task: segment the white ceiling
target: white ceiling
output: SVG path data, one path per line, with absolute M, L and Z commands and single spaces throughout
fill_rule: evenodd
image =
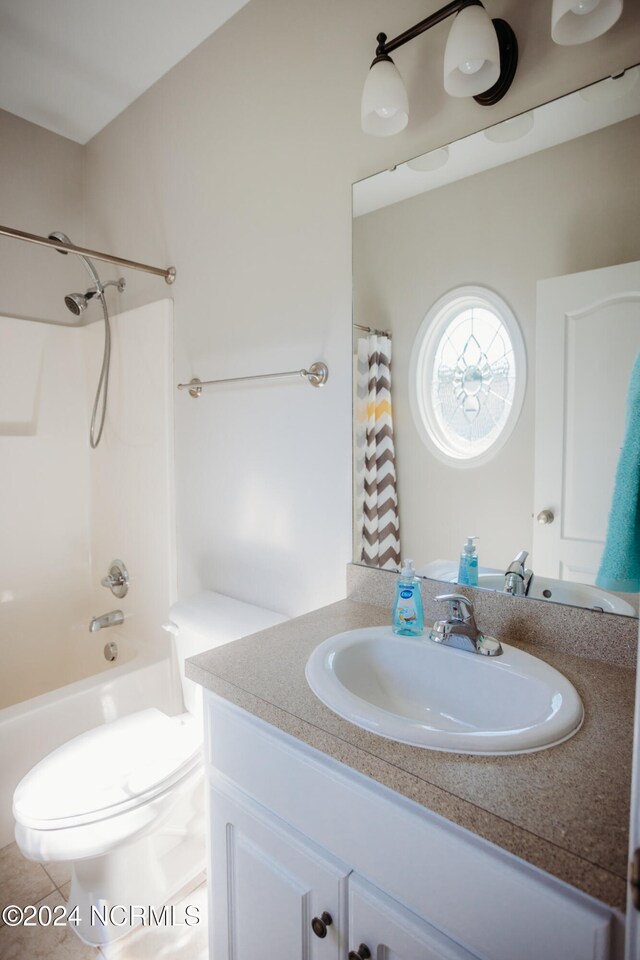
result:
M 249 0 L 0 0 L 0 108 L 78 142 L 84 144 L 169 70 L 241 8 Z

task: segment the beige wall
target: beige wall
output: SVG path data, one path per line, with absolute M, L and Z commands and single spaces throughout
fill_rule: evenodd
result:
M 176 456 L 180 594 L 208 586 L 295 614 L 343 595 L 344 564 L 350 558 L 350 407 L 351 241 L 350 182 L 631 64 L 637 56 L 640 11 L 628 4 L 621 21 L 606 37 L 579 48 L 558 48 L 549 39 L 549 4 L 493 0 L 490 13 L 509 18 L 520 39 L 520 69 L 510 95 L 493 109 L 444 97 L 440 72 L 447 27 L 438 27 L 397 54 L 397 63 L 407 79 L 413 118 L 404 134 L 384 141 L 365 137 L 359 130 L 359 103 L 363 79 L 381 29 L 393 35 L 426 16 L 424 0 L 325 0 L 253 0 L 86 146 L 86 243 L 154 263 L 175 263 L 176 379 L 221 377 L 297 367 L 322 358 L 330 365 L 330 381 L 322 392 L 296 383 L 220 390 L 197 401 L 176 395 Z M 129 276 L 128 307 L 166 295 L 158 279 Z
M 81 244 L 84 240 L 84 148 L 73 142 L 0 110 L 0 221 L 2 225 L 45 236 L 56 229 L 67 233 L 74 242 Z M 0 315 L 16 317 L 45 318 L 67 323 L 71 316 L 63 304 L 64 294 L 76 290 L 84 290 L 88 279 L 83 268 L 75 258 L 56 256 L 46 249 L 0 236 Z
M 394 411 L 402 551 L 419 565 L 438 559 L 457 560 L 466 536 L 479 535 L 478 552 L 481 565 L 502 568 L 521 548 L 531 552 L 534 472 L 534 440 L 536 284 L 539 279 L 584 271 L 640 259 L 640 192 L 637 188 L 637 158 L 640 154 L 640 120 L 636 118 L 355 219 L 354 223 L 354 315 L 358 322 L 393 331 Z M 444 465 L 426 448 L 415 427 L 409 400 L 409 362 L 416 334 L 431 305 L 450 289 L 467 284 L 480 284 L 495 290 L 512 308 L 523 332 L 527 355 L 527 388 L 522 412 L 513 435 L 490 461 L 471 470 Z

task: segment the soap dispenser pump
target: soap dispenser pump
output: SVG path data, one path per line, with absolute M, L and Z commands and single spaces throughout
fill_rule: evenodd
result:
M 392 629 L 395 634 L 407 636 L 421 636 L 424 631 L 424 615 L 420 587 L 420 580 L 416 577 L 412 559 L 405 559 L 396 585 L 392 616 Z
M 478 558 L 475 545 L 473 541 L 479 538 L 476 536 L 471 536 L 467 538 L 460 556 L 458 575 L 457 583 L 470 586 L 478 586 Z

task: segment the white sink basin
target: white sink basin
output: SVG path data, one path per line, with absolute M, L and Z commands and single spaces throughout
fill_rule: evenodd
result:
M 345 632 L 327 639 L 314 650 L 306 665 L 306 679 L 316 696 L 338 715 L 367 730 L 396 741 L 434 750 L 468 754 L 501 755 L 541 750 L 566 740 L 579 730 L 583 719 L 583 705 L 574 687 L 562 674 L 541 660 L 504 643 L 502 656 L 486 657 L 440 645 L 427 638 L 408 638 L 395 635 L 389 627 L 372 627 Z

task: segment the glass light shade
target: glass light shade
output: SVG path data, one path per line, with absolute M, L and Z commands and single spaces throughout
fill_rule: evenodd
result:
M 474 96 L 485 92 L 497 82 L 500 74 L 500 54 L 497 36 L 490 17 L 482 6 L 474 5 L 462 9 L 455 18 L 450 30 L 444 56 L 444 88 L 449 95 L 461 97 Z
M 573 45 L 587 42 L 600 36 L 613 26 L 619 18 L 623 9 L 623 0 L 554 0 L 552 10 L 552 25 L 551 29 L 552 39 L 559 45 Z
M 508 119 L 485 130 L 484 135 L 487 140 L 494 143 L 504 143 L 513 142 L 520 139 L 532 130 L 534 125 L 535 120 L 533 111 L 529 111 Z
M 369 71 L 363 90 L 361 112 L 362 126 L 363 132 L 379 136 L 388 136 L 396 134 L 406 127 L 409 115 L 408 98 L 404 84 L 398 71 L 391 59 L 383 59 L 374 63 Z
M 432 151 L 417 157 L 407 162 L 407 167 L 416 172 L 433 172 L 442 167 L 448 162 L 449 156 L 449 148 L 445 146 Z

